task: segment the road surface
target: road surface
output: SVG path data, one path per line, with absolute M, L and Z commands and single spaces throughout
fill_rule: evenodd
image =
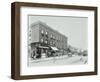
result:
M 33 61 L 29 62 L 29 66 L 49 66 L 62 65 L 80 65 L 88 63 L 87 62 L 87 56 L 83 57 L 85 56 L 71 56 L 73 57 L 68 57 L 56 59 L 54 56 L 53 58 L 48 60 L 44 60 L 36 62 Z

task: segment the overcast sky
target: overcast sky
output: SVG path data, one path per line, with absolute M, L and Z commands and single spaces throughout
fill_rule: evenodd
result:
M 42 16 L 36 15 L 32 15 L 30 16 L 29 17 L 29 25 L 30 25 L 35 22 L 40 21 L 45 23 L 52 28 L 63 34 L 68 37 L 68 44 L 69 44 L 74 47 L 82 49 L 87 49 L 88 45 L 87 47 L 88 43 L 88 39 L 87 35 L 88 29 L 87 30 L 88 26 L 87 28 L 88 21 L 87 18 L 79 17 L 69 17 L 65 16 L 67 17 L 59 16 Z

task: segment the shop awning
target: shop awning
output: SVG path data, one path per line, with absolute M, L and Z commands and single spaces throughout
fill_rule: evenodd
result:
M 51 47 L 52 50 L 57 51 L 58 51 L 58 48 L 54 47 Z
M 38 47 L 40 48 L 44 48 L 48 49 L 50 47 L 40 46 Z

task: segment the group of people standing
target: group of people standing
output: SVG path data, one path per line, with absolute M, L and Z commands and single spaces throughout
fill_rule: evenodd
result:
M 37 47 L 32 50 L 31 51 L 31 58 L 36 59 L 43 58 L 50 57 L 54 56 L 55 52 L 49 49 L 39 48 Z

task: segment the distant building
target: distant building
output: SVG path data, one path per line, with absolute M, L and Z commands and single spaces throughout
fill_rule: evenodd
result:
M 44 23 L 40 21 L 37 22 L 32 24 L 31 25 L 29 29 L 29 34 L 28 32 L 29 36 L 29 43 L 28 41 L 29 45 L 29 48 L 31 52 L 31 54 L 37 55 L 35 53 L 36 53 L 37 53 L 38 58 L 45 57 L 46 57 L 58 55 L 62 55 L 67 54 L 67 42 L 68 38 L 64 35 L 53 29 L 51 27 Z M 43 54 L 41 53 L 45 53 L 45 56 Z M 36 52 L 34 53 L 34 50 Z

